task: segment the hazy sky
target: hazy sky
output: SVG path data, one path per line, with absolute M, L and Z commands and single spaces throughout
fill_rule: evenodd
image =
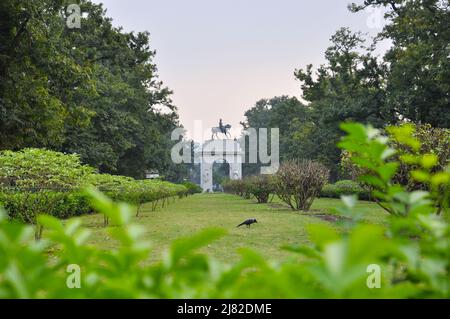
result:
M 239 121 L 244 120 L 244 112 L 259 99 L 282 95 L 300 96 L 300 83 L 294 79 L 293 73 L 296 68 L 303 68 L 310 63 L 317 65 L 324 62 L 324 51 L 330 45 L 329 38 L 339 27 L 345 26 L 374 35 L 382 28 L 381 14 L 375 11 L 355 14 L 348 11 L 347 5 L 351 0 L 169 0 L 94 0 L 103 3 L 115 26 L 121 26 L 127 31 L 149 31 L 151 35 L 151 47 L 157 51 L 156 60 L 161 80 L 174 91 L 173 100 L 179 111 L 181 123 L 192 133 L 195 120 L 202 120 L 205 127 L 216 126 L 220 117 L 235 128 L 240 128 Z M 363 0 L 353 0 L 359 3 Z

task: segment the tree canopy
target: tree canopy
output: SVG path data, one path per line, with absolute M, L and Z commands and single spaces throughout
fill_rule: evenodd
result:
M 311 64 L 302 69 L 295 70 L 295 76 L 301 83 L 301 102 L 294 98 L 286 97 L 261 100 L 245 113 L 246 119 L 243 127 L 280 127 L 280 153 L 282 160 L 311 158 L 318 160 L 330 168 L 332 180 L 340 177 L 339 165 L 341 152 L 336 146 L 343 133 L 338 126 L 340 122 L 353 121 L 365 123 L 380 127 L 408 122 L 430 125 L 434 127 L 448 128 L 450 123 L 450 51 L 449 38 L 450 13 L 448 1 L 426 0 L 367 0 L 360 4 L 353 4 L 348 7 L 353 12 L 361 11 L 369 7 L 386 7 L 386 26 L 373 41 L 360 32 L 354 32 L 344 27 L 337 30 L 330 40 L 331 44 L 325 52 L 325 63 L 315 68 Z M 382 57 L 375 55 L 376 45 L 380 39 L 389 39 L 393 44 Z M 286 109 L 277 105 L 284 105 L 289 101 L 292 108 Z
M 101 4 L 95 4 L 86 0 L 77 1 L 83 13 L 80 28 L 67 28 L 66 21 L 68 14 L 65 0 L 11 0 L 0 3 L 0 149 L 20 149 L 24 147 L 43 147 L 54 150 L 80 154 L 82 161 L 98 168 L 100 172 L 117 173 L 141 178 L 147 168 L 158 169 L 163 173 L 170 168 L 170 132 L 179 125 L 177 112 L 170 99 L 171 91 L 158 79 L 157 68 L 153 61 L 155 53 L 150 47 L 150 37 L 148 32 L 127 32 L 113 26 Z M 161 105 L 167 112 L 158 111 Z

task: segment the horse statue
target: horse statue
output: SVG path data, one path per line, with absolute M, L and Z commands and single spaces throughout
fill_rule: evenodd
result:
M 224 126 L 223 127 L 223 132 L 222 129 L 219 127 L 214 127 L 211 129 L 212 135 L 212 139 L 214 139 L 214 135 L 217 139 L 218 137 L 218 133 L 221 133 L 225 135 L 226 137 L 231 138 L 231 135 L 229 131 L 232 125 L 228 124 Z

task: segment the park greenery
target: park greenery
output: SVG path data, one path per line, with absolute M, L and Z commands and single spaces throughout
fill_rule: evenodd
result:
M 254 197 L 258 203 L 267 203 L 272 195 L 275 193 L 275 178 L 270 175 L 259 175 L 255 176 L 247 177 L 240 180 L 226 180 L 223 184 L 224 192 L 237 195 L 248 199 L 249 198 Z
M 308 211 L 314 201 L 320 194 L 322 189 L 327 182 L 329 177 L 329 170 L 321 164 L 313 161 L 303 161 L 299 162 L 291 161 L 286 161 L 281 166 L 278 172 L 273 176 L 261 175 L 248 177 L 241 180 L 230 180 L 225 183 L 224 191 L 231 193 L 247 198 L 253 197 L 257 199 L 258 203 L 267 203 L 272 195 L 276 195 L 291 208 L 294 210 L 299 210 Z
M 370 191 L 363 188 L 358 182 L 351 180 L 341 180 L 333 184 L 326 184 L 322 189 L 320 193 L 320 197 L 331 198 L 339 198 L 343 195 L 357 195 L 359 200 L 371 200 Z
M 0 204 L 8 211 L 10 219 L 27 223 L 36 224 L 38 214 L 45 214 L 61 218 L 83 215 L 94 212 L 82 190 L 88 186 L 93 186 L 114 200 L 131 203 L 137 207 L 136 215 L 139 215 L 140 208 L 143 203 L 152 203 L 153 210 L 160 202 L 162 206 L 168 203 L 170 198 L 177 197 L 182 197 L 188 194 L 188 187 L 158 180 L 136 180 L 130 177 L 96 173 L 92 167 L 81 164 L 79 156 L 74 154 L 65 154 L 58 152 L 41 149 L 24 149 L 18 152 L 10 151 L 0 151 Z M 40 238 L 43 229 L 38 225 L 36 231 L 36 238 Z M 108 218 L 104 219 L 104 225 L 108 226 Z
M 109 236 L 118 243 L 116 248 L 105 250 L 86 245 L 90 232 L 78 217 L 64 222 L 52 216 L 40 215 L 37 221 L 47 229 L 46 238 L 35 242 L 30 239 L 34 231 L 28 225 L 9 222 L 3 211 L 0 215 L 0 296 L 12 298 L 82 298 L 118 298 L 241 298 L 245 297 L 286 298 L 312 298 L 316 297 L 343 298 L 449 298 L 449 225 L 445 218 L 437 214 L 436 203 L 431 191 L 409 191 L 403 186 L 391 181 L 401 163 L 390 160 L 397 151 L 389 146 L 385 137 L 373 127 L 349 123 L 342 125 L 347 134 L 340 143 L 340 147 L 352 152 L 352 161 L 368 171 L 360 178 L 378 189 L 373 193 L 395 212 L 382 225 L 363 222 L 361 212 L 356 207 L 356 196 L 342 196 L 343 206 L 336 211 L 345 218 L 339 229 L 326 223 L 312 225 L 308 228 L 310 245 L 289 245 L 283 248 L 295 255 L 303 256 L 301 260 L 295 259 L 274 263 L 248 248 L 241 251 L 240 261 L 234 264 L 222 263 L 197 250 L 223 237 L 226 230 L 215 228 L 207 229 L 187 238 L 178 239 L 172 243 L 163 258 L 152 264 L 143 264 L 152 250 L 148 242 L 141 240 L 144 230 L 140 225 L 131 222 L 134 211 L 128 204 L 117 204 L 95 189 L 89 188 L 85 193 L 94 209 L 105 215 L 116 226 L 108 228 Z M 431 161 L 427 155 L 418 155 L 416 159 L 422 172 L 433 189 L 450 183 L 450 170 L 431 172 L 437 162 Z M 81 265 L 82 275 L 79 289 L 68 289 L 67 283 L 74 285 L 67 277 L 67 265 Z M 420 148 L 420 142 L 411 135 L 409 129 L 398 130 L 397 141 L 407 147 L 414 145 Z M 367 275 L 372 266 L 381 272 L 380 282 Z M 53 258 L 44 253 L 56 245 L 60 251 Z
M 102 173 L 111 173 L 139 178 L 143 178 L 146 170 L 157 170 L 162 175 L 178 180 L 177 169 L 170 160 L 170 133 L 179 125 L 177 111 L 170 98 L 171 92 L 158 78 L 156 66 L 154 62 L 155 51 L 151 49 L 149 32 L 127 32 L 113 26 L 102 5 L 83 0 L 69 3 L 79 3 L 83 13 L 80 29 L 70 29 L 65 25 L 69 14 L 66 10 L 68 2 L 64 0 L 8 0 L 0 3 L 0 149 L 18 150 L 25 147 L 44 148 L 62 152 L 79 154 L 82 162 L 96 168 Z
M 245 179 L 229 181 L 226 163 L 213 169 L 213 178 L 221 183 L 226 194 L 199 194 L 203 190 L 189 179 L 187 171 L 195 171 L 195 164 L 176 165 L 170 160 L 171 132 L 180 125 L 176 107 L 171 100 L 171 91 L 159 79 L 148 32 L 133 33 L 113 26 L 102 5 L 86 0 L 77 0 L 83 13 L 80 30 L 67 28 L 66 0 L 9 0 L 0 2 L 0 298 L 450 298 L 450 164 L 450 90 L 449 1 L 427 0 L 365 0 L 348 6 L 353 13 L 380 6 L 386 10 L 386 24 L 375 40 L 344 27 L 336 31 L 325 54 L 325 63 L 316 68 L 311 65 L 295 70 L 294 76 L 301 84 L 301 98 L 281 96 L 260 100 L 245 112 L 244 128 L 280 128 L 280 168 L 275 175 L 259 175 L 260 164 L 243 164 Z M 256 213 L 259 223 L 246 230 L 235 226 Z M 392 46 L 381 56 L 375 55 L 377 42 L 390 39 Z M 74 265 L 81 270 L 80 282 L 70 275 Z M 159 172 L 159 179 L 144 179 L 146 172 Z
M 45 148 L 62 152 L 79 154 L 83 163 L 88 164 L 101 172 L 143 178 L 146 170 L 155 170 L 170 180 L 180 182 L 186 177 L 186 165 L 174 165 L 170 160 L 170 132 L 179 125 L 177 110 L 171 100 L 171 92 L 158 78 L 155 53 L 150 44 L 150 35 L 146 32 L 127 32 L 113 26 L 102 5 L 86 0 L 77 1 L 83 14 L 80 29 L 68 29 L 65 22 L 68 16 L 65 0 L 7 0 L 0 3 L 0 116 L 0 149 L 18 150 L 27 147 Z M 244 127 L 280 129 L 280 155 L 282 161 L 310 159 L 320 162 L 329 168 L 332 182 L 350 178 L 339 167 L 341 154 L 336 145 L 342 135 L 339 123 L 347 120 L 369 123 L 378 128 L 407 121 L 431 125 L 433 129 L 449 127 L 449 63 L 448 26 L 450 22 L 448 2 L 437 0 L 370 0 L 350 5 L 350 11 L 359 12 L 369 8 L 383 7 L 386 12 L 386 25 L 375 39 L 369 39 L 362 33 L 345 28 L 338 29 L 331 39 L 331 44 L 324 54 L 326 62 L 315 69 L 312 65 L 300 67 L 294 72 L 301 85 L 301 99 L 284 96 L 260 100 L 245 113 Z M 391 47 L 381 56 L 377 56 L 376 45 L 383 40 L 390 41 Z M 258 165 L 244 165 L 244 175 L 254 175 L 260 169 Z
M 280 155 L 282 161 L 289 160 L 310 159 L 319 161 L 330 169 L 332 182 L 349 178 L 346 171 L 340 170 L 341 151 L 336 145 L 344 133 L 339 128 L 339 122 L 350 121 L 369 123 L 377 128 L 383 128 L 387 125 L 397 125 L 406 121 L 418 124 L 430 125 L 431 135 L 440 134 L 437 129 L 441 128 L 447 131 L 450 126 L 450 73 L 450 47 L 448 43 L 449 36 L 450 14 L 448 1 L 430 0 L 362 0 L 350 6 L 351 11 L 357 12 L 380 7 L 386 11 L 384 28 L 375 39 L 370 39 L 360 32 L 355 32 L 347 28 L 340 28 L 331 38 L 331 45 L 325 52 L 325 63 L 316 68 L 311 65 L 295 70 L 295 76 L 301 84 L 301 99 L 285 96 L 261 99 L 245 113 L 246 119 L 242 124 L 244 128 L 280 128 Z M 388 41 L 392 44 L 388 51 L 381 56 L 377 55 L 376 46 L 382 40 Z M 254 175 L 260 168 L 253 165 L 246 165 L 244 173 Z

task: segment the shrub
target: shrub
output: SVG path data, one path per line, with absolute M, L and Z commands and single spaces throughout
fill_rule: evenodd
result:
M 0 186 L 5 187 L 14 187 L 22 189 L 32 189 L 30 190 L 43 189 L 67 190 L 79 188 L 84 182 L 95 170 L 87 165 L 82 165 L 78 155 L 74 154 L 67 154 L 41 149 L 33 149 L 29 148 L 17 152 L 11 151 L 0 151 Z
M 239 179 L 237 180 L 227 180 L 222 183 L 223 189 L 224 187 L 224 192 L 225 192 L 237 195 L 248 199 L 249 197 L 250 199 L 251 195 L 249 191 L 249 184 L 247 179 Z
M 164 206 L 170 197 L 183 197 L 187 192 L 187 187 L 158 180 L 147 180 L 141 181 L 128 177 L 94 173 L 94 168 L 81 164 L 78 156 L 73 154 L 67 154 L 41 149 L 25 149 L 17 152 L 9 151 L 0 151 L 0 201 L 7 210 L 11 218 L 18 221 L 35 224 L 37 215 L 46 214 L 60 218 L 66 218 L 93 212 L 80 189 L 84 186 L 91 185 L 95 186 L 114 200 L 132 203 L 137 206 L 137 215 L 142 204 L 148 202 L 153 202 L 153 210 L 161 199 Z M 40 237 L 41 229 L 36 227 L 36 238 Z M 109 221 L 105 219 L 105 226 Z
M 161 200 L 163 207 L 167 202 L 170 197 L 177 197 L 181 198 L 187 194 L 188 190 L 185 186 L 159 180 L 135 180 L 129 177 L 105 174 L 93 174 L 86 183 L 93 186 L 94 186 L 116 201 L 128 202 L 137 206 L 136 216 L 139 215 L 141 205 L 148 202 L 152 202 L 153 211 Z M 109 223 L 105 218 L 105 226 Z
M 328 180 L 329 175 L 329 171 L 326 167 L 319 163 L 308 160 L 300 162 L 289 161 L 282 164 L 275 178 L 275 187 L 277 195 L 294 210 L 301 210 L 308 211 L 316 197 L 319 196 L 321 190 Z
M 273 176 L 269 175 L 257 175 L 259 176 L 254 176 L 246 179 L 247 184 L 248 192 L 257 199 L 258 203 L 267 203 L 271 194 L 274 193 L 275 189 L 274 185 Z
M 50 215 L 60 218 L 67 218 L 91 213 L 93 212 L 84 193 L 77 191 L 65 191 L 43 190 L 36 191 L 12 189 L 11 188 L 0 191 L 0 206 L 3 206 L 9 213 L 10 219 L 18 222 L 25 223 L 36 224 L 37 216 L 44 213 Z M 42 228 L 37 226 L 35 230 L 35 239 L 41 238 Z
M 389 162 L 384 173 L 390 178 L 391 183 L 405 187 L 407 191 L 425 190 L 430 192 L 431 196 L 435 197 L 437 207 L 439 208 L 438 213 L 448 204 L 449 198 L 444 194 L 448 194 L 450 184 L 444 183 L 439 185 L 439 189 L 434 189 L 433 183 L 428 180 L 422 170 L 423 163 L 426 163 L 431 173 L 435 172 L 444 171 L 448 166 L 450 155 L 450 129 L 433 128 L 428 125 L 416 125 L 409 123 L 400 126 L 390 127 L 386 129 L 388 136 L 387 145 L 392 154 L 385 154 L 389 156 Z M 353 177 L 366 189 L 371 193 L 374 193 L 374 197 L 377 203 L 391 214 L 394 211 L 387 207 L 380 201 L 386 200 L 379 196 L 381 184 L 373 183 L 373 177 L 366 177 L 373 174 L 374 163 L 368 163 L 367 158 L 363 158 L 356 156 L 363 145 L 360 145 L 343 151 L 341 164 L 347 171 L 352 173 Z M 369 157 L 366 153 L 365 157 Z M 391 172 L 394 172 L 391 177 Z
M 420 164 L 417 160 L 425 155 L 434 161 L 432 171 L 441 171 L 445 170 L 449 163 L 450 155 L 450 130 L 445 128 L 434 128 L 427 124 L 419 125 L 409 123 L 401 126 L 390 127 L 386 129 L 388 140 L 388 145 L 397 151 L 394 155 L 390 157 L 389 161 L 398 163 L 399 167 L 392 178 L 392 183 L 397 183 L 406 187 L 408 191 L 421 190 L 429 190 L 429 184 L 419 178 L 412 176 L 417 169 L 420 168 Z M 341 166 L 353 179 L 358 181 L 364 189 L 371 193 L 375 189 L 360 179 L 370 171 L 360 163 L 352 161 L 352 152 L 344 150 L 341 157 Z M 434 194 L 438 197 L 437 205 L 441 207 L 446 199 L 439 194 L 447 192 L 441 188 L 448 187 L 448 185 L 440 185 L 441 191 Z M 405 133 L 415 141 L 412 144 L 404 143 L 404 139 Z
M 234 180 L 227 179 L 222 182 L 222 186 L 225 193 L 233 194 L 238 195 L 239 195 L 237 190 L 237 186 Z
M 184 182 L 181 184 L 187 188 L 187 194 L 191 195 L 204 192 L 203 191 L 202 188 L 198 185 L 194 183 L 190 182 Z
M 322 189 L 320 195 L 321 197 L 334 198 L 339 198 L 343 195 L 357 195 L 360 200 L 370 200 L 370 195 L 368 191 L 361 187 L 359 183 L 351 180 L 343 180 L 337 182 L 334 184 L 326 184 Z

